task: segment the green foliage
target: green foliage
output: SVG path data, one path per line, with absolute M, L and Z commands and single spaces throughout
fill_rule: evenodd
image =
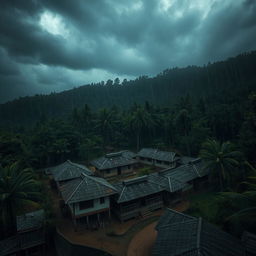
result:
M 16 222 L 16 215 L 18 211 L 24 209 L 25 206 L 34 202 L 38 202 L 41 196 L 39 190 L 40 184 L 34 179 L 34 175 L 32 169 L 20 169 L 20 165 L 16 161 L 16 163 L 8 167 L 2 168 L 0 170 L 0 206 L 1 213 L 0 217 L 3 224 L 3 230 L 7 236 L 15 232 Z
M 154 170 L 150 167 L 143 167 L 145 168 L 141 168 L 138 172 L 138 176 L 142 176 L 147 175 L 153 172 Z
M 214 179 L 218 178 L 220 190 L 222 191 L 229 186 L 231 188 L 234 183 L 234 176 L 236 176 L 237 167 L 239 166 L 239 161 L 242 156 L 241 152 L 235 150 L 234 145 L 228 142 L 221 143 L 215 140 L 208 139 L 202 146 L 202 150 L 200 151 L 200 155 L 203 160 L 205 164 L 204 168 L 210 169 L 210 178 Z

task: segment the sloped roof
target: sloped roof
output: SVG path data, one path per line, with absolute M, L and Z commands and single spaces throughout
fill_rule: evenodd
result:
M 23 215 L 19 216 L 16 217 L 17 229 L 18 232 L 24 232 L 28 230 L 38 229 L 42 227 L 44 220 L 45 216 L 44 215 L 44 210 L 42 209 L 40 210 L 39 210 L 27 213 Z
M 90 200 L 102 197 L 110 196 L 111 195 L 117 193 L 115 187 L 114 187 L 105 180 L 101 178 L 84 174 L 82 174 L 79 178 L 72 180 L 69 181 L 60 188 L 61 193 L 65 203 L 73 203 Z
M 158 173 L 153 173 L 148 175 L 148 179 L 153 183 L 160 185 L 165 188 L 166 191 L 171 192 L 175 192 L 181 190 L 187 186 L 187 183 L 182 182 L 176 179 L 174 178 L 176 177 L 170 177 L 161 172 L 156 172 Z
M 164 176 L 169 177 L 172 179 L 177 180 L 183 183 L 185 183 L 195 179 L 199 177 L 202 177 L 208 174 L 208 170 L 204 168 L 204 164 L 202 160 L 199 158 L 197 159 L 196 159 L 187 164 L 185 164 L 175 168 L 169 168 L 161 171 L 161 172 Z
M 189 220 L 193 220 L 197 218 L 180 212 L 175 211 L 175 210 L 168 208 L 167 208 L 164 213 L 159 220 L 158 223 L 155 228 L 157 230 L 166 226 L 172 225 L 172 224 L 184 222 Z
M 15 255 L 14 253 L 24 249 L 31 248 L 38 245 L 46 243 L 45 242 L 45 235 L 42 230 L 34 230 L 36 231 L 21 233 L 15 236 L 13 236 L 3 240 L 0 240 L 0 256 Z
M 98 169 L 101 170 L 118 167 L 121 166 L 131 165 L 137 163 L 137 160 L 133 159 L 133 158 L 137 155 L 130 151 L 121 151 L 119 152 L 107 154 L 104 156 L 94 160 L 90 163 Z
M 178 158 L 176 158 L 176 153 L 173 152 L 161 151 L 157 149 L 149 148 L 144 148 L 140 150 L 137 155 L 141 157 L 149 158 L 161 161 L 173 162 L 174 161 Z
M 126 202 L 129 201 L 149 195 L 157 193 L 165 190 L 165 188 L 161 185 L 154 182 L 150 179 L 148 175 L 147 175 L 140 177 L 131 179 L 114 184 L 114 185 L 118 192 L 119 196 L 117 200 L 118 203 Z
M 183 215 L 180 218 L 172 216 L 169 222 L 169 225 L 159 225 L 157 239 L 153 249 L 153 255 L 162 256 L 189 256 L 193 255 L 208 256 L 227 256 L 225 255 L 234 256 L 245 256 L 245 249 L 240 240 L 223 231 L 211 224 L 199 218 L 189 218 Z M 165 217 L 162 215 L 161 219 Z M 172 222 L 172 218 L 175 220 Z M 176 214 L 179 215 L 178 211 Z
M 74 163 L 69 160 L 68 160 L 63 163 L 59 165 L 54 168 L 52 168 L 52 173 L 55 181 L 63 181 L 73 179 L 81 176 L 81 173 L 84 173 L 88 175 L 93 175 L 92 171 L 91 171 L 86 167 L 82 165 L 75 163 Z
M 242 241 L 246 249 L 247 253 L 249 253 L 249 255 L 256 255 L 256 235 L 249 232 L 245 231 L 242 236 Z

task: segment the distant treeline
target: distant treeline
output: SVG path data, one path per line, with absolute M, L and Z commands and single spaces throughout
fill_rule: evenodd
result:
M 189 95 L 192 102 L 198 102 L 201 98 L 207 104 L 207 108 L 216 105 L 217 110 L 228 111 L 226 108 L 236 102 L 238 110 L 233 113 L 240 115 L 239 111 L 248 95 L 256 86 L 256 51 L 243 54 L 225 61 L 213 63 L 202 67 L 192 66 L 184 68 L 177 68 L 167 69 L 155 77 L 151 78 L 144 76 L 138 78 L 130 81 L 125 80 L 121 82 L 118 78 L 113 81 L 102 82 L 95 84 L 86 85 L 81 87 L 59 93 L 53 93 L 49 95 L 38 95 L 31 97 L 25 97 L 0 105 L 0 125 L 13 127 L 13 125 L 29 125 L 45 117 L 52 118 L 60 118 L 69 115 L 74 108 L 79 108 L 87 104 L 93 111 L 106 107 L 110 107 L 115 105 L 122 109 L 127 109 L 135 103 L 142 104 L 146 101 L 156 106 L 167 107 L 173 107 L 180 99 Z

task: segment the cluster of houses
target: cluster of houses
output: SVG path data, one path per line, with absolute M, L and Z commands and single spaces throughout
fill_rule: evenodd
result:
M 64 211 L 68 212 L 72 219 L 75 228 L 81 225 L 91 228 L 103 226 L 105 222 L 115 215 L 120 221 L 124 221 L 133 218 L 150 214 L 153 211 L 162 208 L 166 205 L 174 204 L 181 200 L 182 196 L 185 192 L 194 188 L 196 189 L 203 183 L 207 182 L 207 170 L 203 168 L 203 164 L 200 158 L 178 157 L 175 153 L 162 151 L 156 149 L 144 148 L 136 154 L 129 151 L 124 151 L 108 154 L 91 162 L 93 171 L 86 167 L 72 162 L 68 160 L 60 165 L 50 169 L 50 174 L 56 186 L 61 197 L 61 206 Z M 146 175 L 130 179 L 124 179 L 132 175 L 139 164 L 148 164 L 160 167 L 159 171 Z M 115 176 L 124 177 L 121 181 L 111 184 L 108 179 Z

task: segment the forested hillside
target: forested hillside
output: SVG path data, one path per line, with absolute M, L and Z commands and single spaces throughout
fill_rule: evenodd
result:
M 31 97 L 25 97 L 0 105 L 0 124 L 5 126 L 12 125 L 27 125 L 46 117 L 60 117 L 67 116 L 75 108 L 79 108 L 86 104 L 93 110 L 115 105 L 123 109 L 127 109 L 135 103 L 142 104 L 147 101 L 154 105 L 164 107 L 172 107 L 178 102 L 180 98 L 189 95 L 192 102 L 195 103 L 202 99 L 208 104 L 207 108 L 216 105 L 214 112 L 222 112 L 229 111 L 230 105 L 234 102 L 238 103 L 237 108 L 241 107 L 248 95 L 256 86 L 256 52 L 245 53 L 222 62 L 218 62 L 201 67 L 191 66 L 184 68 L 177 68 L 167 69 L 155 77 L 151 78 L 143 76 L 131 81 L 125 81 L 120 82 L 118 78 L 114 81 L 110 80 L 96 84 L 87 85 L 60 93 L 53 93 L 49 95 L 38 95 Z M 224 107 L 222 104 L 228 104 Z

